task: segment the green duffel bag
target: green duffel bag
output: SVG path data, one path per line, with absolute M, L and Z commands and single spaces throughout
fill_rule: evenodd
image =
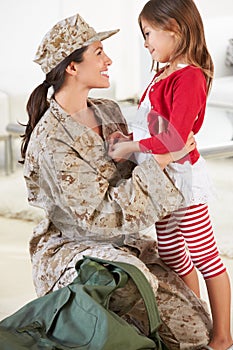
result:
M 71 284 L 28 303 L 12 315 L 0 322 L 0 350 L 40 350 L 44 349 L 49 350 L 116 350 L 165 349 L 158 335 L 158 328 L 160 324 L 160 319 L 152 288 L 143 274 L 138 268 L 129 264 L 98 259 L 90 257 L 84 257 L 76 266 L 78 276 Z M 115 313 L 108 309 L 108 305 L 111 294 L 118 288 L 122 288 L 127 284 L 128 276 L 132 278 L 138 288 L 145 303 L 149 319 L 150 331 L 149 337 L 145 336 Z

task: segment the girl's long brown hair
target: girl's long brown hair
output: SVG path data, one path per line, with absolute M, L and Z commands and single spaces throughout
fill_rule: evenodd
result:
M 139 16 L 139 24 L 143 34 L 141 22 L 142 18 L 148 21 L 153 27 L 175 32 L 179 38 L 179 44 L 172 58 L 172 60 L 179 57 L 181 55 L 185 55 L 189 63 L 197 67 L 201 68 L 205 76 L 207 84 L 207 88 L 208 94 L 211 87 L 214 71 L 214 67 L 212 59 L 207 48 L 202 19 L 198 10 L 193 0 L 151 0 L 146 3 Z M 174 25 L 174 19 L 175 21 L 177 25 Z
M 58 92 L 62 85 L 64 81 L 65 77 L 65 71 L 67 66 L 73 61 L 78 63 L 83 61 L 83 54 L 86 50 L 87 46 L 74 51 L 74 52 L 67 57 L 51 71 L 47 74 L 44 82 L 34 89 L 30 96 L 26 106 L 27 113 L 29 118 L 28 122 L 25 126 L 25 133 L 22 137 L 21 151 L 21 155 L 22 159 L 19 163 L 24 163 L 25 156 L 29 141 L 33 130 L 41 118 L 49 107 L 49 102 L 47 96 L 49 87 L 52 86 L 53 88 L 53 95 Z

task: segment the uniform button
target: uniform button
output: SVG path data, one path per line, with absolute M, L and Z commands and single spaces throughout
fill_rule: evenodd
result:
M 151 92 L 154 92 L 154 88 L 151 88 Z
M 151 109 L 154 109 L 154 106 L 151 106 Z

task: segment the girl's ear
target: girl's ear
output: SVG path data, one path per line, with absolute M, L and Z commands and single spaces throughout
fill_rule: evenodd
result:
M 66 72 L 71 75 L 76 75 L 78 71 L 77 67 L 77 63 L 73 61 L 66 67 Z
M 169 31 L 175 35 L 178 31 L 179 26 L 177 22 L 174 18 L 170 18 L 169 21 Z

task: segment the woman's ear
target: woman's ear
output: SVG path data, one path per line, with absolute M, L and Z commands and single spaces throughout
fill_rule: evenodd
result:
M 69 74 L 75 76 L 73 75 L 77 75 L 78 70 L 77 67 L 77 63 L 73 61 L 66 67 L 66 72 Z

